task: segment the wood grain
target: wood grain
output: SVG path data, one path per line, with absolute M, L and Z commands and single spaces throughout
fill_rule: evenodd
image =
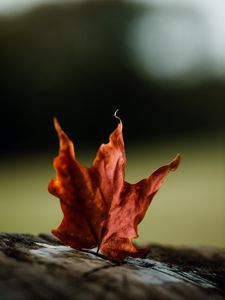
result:
M 54 299 L 73 299 L 80 300 L 103 299 L 107 300 L 126 299 L 174 299 L 207 299 L 225 299 L 225 251 L 208 248 L 176 248 L 159 245 L 152 245 L 146 257 L 137 259 L 129 258 L 120 263 L 112 262 L 97 254 L 95 250 L 79 251 L 63 245 L 51 235 L 43 234 L 36 236 L 27 234 L 0 233 L 0 300 Z

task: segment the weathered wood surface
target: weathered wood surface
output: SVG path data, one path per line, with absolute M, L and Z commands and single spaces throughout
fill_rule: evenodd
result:
M 68 299 L 86 300 L 102 299 L 106 300 L 127 299 L 168 299 L 174 300 L 179 299 L 214 299 L 225 299 L 225 251 L 205 248 L 175 248 L 152 245 L 146 257 L 137 259 L 128 258 L 122 263 L 114 263 L 98 255 L 94 252 L 78 251 L 63 245 L 50 235 L 41 234 L 37 236 L 26 234 L 13 234 L 1 233 L 0 238 L 0 300 L 55 299 Z

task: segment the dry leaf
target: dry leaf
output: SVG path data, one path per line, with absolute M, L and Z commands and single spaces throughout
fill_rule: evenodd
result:
M 143 249 L 139 249 L 132 243 L 132 239 L 138 237 L 137 226 L 142 220 L 153 197 L 159 189 L 162 182 L 165 177 L 170 171 L 174 171 L 178 167 L 180 160 L 180 155 L 177 155 L 174 160 L 158 169 L 151 175 L 135 184 L 129 184 L 124 179 L 124 172 L 126 164 L 126 160 L 122 130 L 122 121 L 119 119 L 118 127 L 111 133 L 108 144 L 102 144 L 91 167 L 87 168 L 76 159 L 74 149 L 73 143 L 61 128 L 56 118 L 54 124 L 59 137 L 60 145 L 59 155 L 54 159 L 54 166 L 56 170 L 56 179 L 51 180 L 49 184 L 49 192 L 59 198 L 63 214 L 63 218 L 62 222 L 58 228 L 52 231 L 63 243 L 77 249 L 87 248 L 88 249 L 98 247 L 103 254 L 112 260 L 121 260 L 128 256 L 137 257 L 143 253 Z

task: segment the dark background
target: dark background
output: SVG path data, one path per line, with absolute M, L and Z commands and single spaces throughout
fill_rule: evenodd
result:
M 132 141 L 159 139 L 165 137 L 182 137 L 187 134 L 203 135 L 211 133 L 217 134 L 223 132 L 225 127 L 224 112 L 225 80 L 211 77 L 209 66 L 205 66 L 202 70 L 208 70 L 209 77 L 199 80 L 195 80 L 194 72 L 188 74 L 184 79 L 170 78 L 163 80 L 158 80 L 151 76 L 145 74 L 136 67 L 126 41 L 132 22 L 146 13 L 154 15 L 157 9 L 150 5 L 117 1 L 92 1 L 74 3 L 45 5 L 17 15 L 2 16 L 0 20 L 1 112 L 0 125 L 2 129 L 0 151 L 7 153 L 39 151 L 55 146 L 55 138 L 52 132 L 52 116 L 57 116 L 64 127 L 75 136 L 76 140 L 88 143 L 99 143 L 107 138 L 108 134 L 115 126 L 115 122 L 112 117 L 115 110 L 119 108 L 119 113 L 125 124 L 127 140 Z M 196 19 L 196 12 L 188 11 L 184 9 L 179 10 L 178 14 L 187 14 L 190 20 Z M 194 78 L 191 84 L 187 82 Z

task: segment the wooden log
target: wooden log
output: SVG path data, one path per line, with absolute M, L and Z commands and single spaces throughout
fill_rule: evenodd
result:
M 41 234 L 37 236 L 25 234 L 0 233 L 0 300 L 59 299 L 93 300 L 98 299 L 110 300 L 123 299 L 161 299 L 173 300 L 180 299 L 211 299 L 216 300 L 225 299 L 225 251 L 221 250 L 205 248 L 175 248 L 158 245 L 151 245 L 150 250 L 144 258 L 127 258 L 121 263 L 111 262 L 93 250 L 79 251 L 63 245 L 51 235 Z

